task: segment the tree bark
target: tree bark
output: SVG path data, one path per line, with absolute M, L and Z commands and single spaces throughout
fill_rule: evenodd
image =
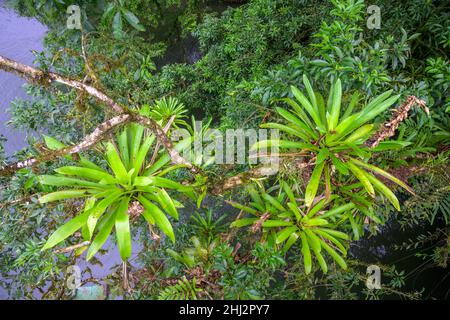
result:
M 12 164 L 6 166 L 0 167 L 0 175 L 7 173 L 11 173 L 21 168 L 33 166 L 41 162 L 52 160 L 63 155 L 76 153 L 91 146 L 99 141 L 104 134 L 104 130 L 108 131 L 119 124 L 131 120 L 148 127 L 155 135 L 158 140 L 167 150 L 174 164 L 182 164 L 189 168 L 193 173 L 199 173 L 201 170 L 182 157 L 173 147 L 172 143 L 162 128 L 153 119 L 141 116 L 137 112 L 130 110 L 116 102 L 104 93 L 94 87 L 85 84 L 79 81 L 51 72 L 47 72 L 9 59 L 0 55 L 0 69 L 17 74 L 31 81 L 41 85 L 48 85 L 54 82 L 63 84 L 85 93 L 108 105 L 115 112 L 120 115 L 106 121 L 94 130 L 92 134 L 86 137 L 76 146 L 48 153 L 38 158 L 32 158 Z M 115 124 L 118 120 L 120 123 Z

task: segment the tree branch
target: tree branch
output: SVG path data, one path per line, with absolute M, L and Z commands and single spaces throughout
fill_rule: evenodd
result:
M 26 160 L 0 167 L 0 176 L 9 175 L 22 168 L 34 166 L 40 163 L 53 160 L 61 156 L 71 154 L 77 153 L 94 145 L 102 139 L 104 135 L 120 124 L 124 124 L 130 120 L 131 116 L 127 114 L 121 114 L 106 121 L 99 125 L 92 133 L 85 137 L 81 142 L 76 145 L 44 153 L 37 157 L 30 158 Z
M 0 69 L 17 74 L 31 81 L 36 82 L 41 85 L 50 84 L 54 82 L 60 83 L 76 89 L 76 90 L 84 92 L 94 97 L 110 106 L 116 113 L 121 113 L 125 112 L 126 108 L 117 103 L 105 94 L 97 89 L 76 80 L 70 79 L 55 73 L 45 71 L 26 65 L 20 63 L 7 58 L 0 55 Z
M 371 148 L 375 148 L 378 144 L 387 138 L 392 137 L 402 121 L 403 121 L 408 117 L 408 113 L 411 108 L 416 104 L 424 109 L 427 114 L 429 114 L 429 110 L 426 106 L 424 101 L 412 95 L 411 95 L 402 103 L 398 109 L 393 109 L 392 112 L 393 114 L 391 118 L 388 122 L 381 125 L 379 130 L 368 140 L 366 144 Z
M 86 93 L 111 107 L 115 112 L 120 114 L 120 116 L 115 117 L 105 122 L 101 125 L 89 136 L 88 136 L 78 145 L 68 149 L 67 148 L 43 155 L 38 158 L 33 158 L 2 167 L 0 167 L 0 176 L 6 172 L 12 172 L 21 168 L 32 166 L 40 162 L 52 160 L 59 156 L 67 154 L 76 153 L 90 146 L 99 141 L 104 132 L 98 137 L 96 135 L 94 141 L 91 136 L 98 133 L 98 129 L 104 129 L 104 125 L 110 121 L 113 123 L 120 121 L 107 130 L 108 131 L 113 127 L 121 123 L 131 120 L 148 127 L 155 135 L 158 140 L 167 150 L 174 164 L 182 164 L 189 168 L 194 173 L 199 173 L 201 170 L 182 157 L 173 147 L 172 143 L 162 128 L 152 119 L 144 117 L 115 102 L 115 101 L 99 90 L 93 87 L 76 80 L 70 79 L 55 73 L 44 71 L 9 59 L 0 55 L 0 69 L 17 74 L 29 80 L 42 85 L 47 85 L 53 82 L 61 83 L 82 92 Z
M 214 183 L 211 192 L 214 194 L 221 194 L 226 191 L 249 182 L 250 179 L 255 178 L 260 178 L 266 176 L 276 175 L 279 171 L 277 167 L 260 166 L 252 169 L 246 172 L 241 173 Z

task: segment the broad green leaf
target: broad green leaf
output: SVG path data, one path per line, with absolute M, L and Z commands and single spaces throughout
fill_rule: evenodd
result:
M 305 109 L 311 117 L 317 126 L 317 127 L 323 131 L 324 131 L 324 125 L 321 120 L 319 116 L 318 110 L 314 109 L 310 102 L 299 89 L 293 86 L 291 86 L 291 90 L 293 94 L 300 103 Z
M 317 192 L 320 180 L 325 163 L 326 162 L 322 162 L 321 164 L 316 165 L 311 175 L 311 177 L 306 189 L 305 194 L 305 206 L 310 207 L 313 202 Z
M 362 184 L 368 193 L 369 193 L 373 198 L 375 194 L 374 189 L 371 183 L 367 177 L 367 174 L 361 169 L 349 161 L 346 164 L 350 170 Z
M 320 230 L 329 234 L 335 237 L 340 238 L 346 240 L 350 239 L 349 238 L 348 235 L 342 232 L 332 229 L 320 227 L 315 229 Z
M 326 111 L 324 99 L 322 95 L 320 93 L 316 92 L 315 93 L 316 100 L 317 102 L 317 106 L 322 123 L 327 124 L 326 117 Z
M 400 205 L 398 200 L 394 193 L 385 185 L 379 180 L 372 175 L 370 174 L 366 174 L 366 175 L 376 189 L 385 195 L 386 197 L 393 205 L 399 212 L 400 210 Z
M 282 180 L 282 185 L 283 189 L 286 193 L 291 202 L 294 204 L 296 203 L 296 199 L 290 186 L 289 186 L 287 182 L 283 181 Z
M 297 221 L 300 221 L 302 219 L 302 215 L 296 203 L 288 202 L 287 204 L 288 206 L 294 214 L 296 218 Z
M 364 109 L 368 111 L 369 111 L 378 105 L 382 102 L 389 98 L 393 91 L 394 90 L 389 90 L 385 92 L 372 99 L 365 107 Z
M 306 90 L 308 94 L 309 100 L 311 103 L 314 109 L 318 110 L 316 96 L 314 92 L 310 82 L 306 75 L 304 73 L 303 78 L 303 82 Z
M 284 229 L 277 233 L 276 239 L 276 243 L 279 244 L 283 242 L 290 237 L 291 234 L 297 231 L 298 228 L 296 226 L 292 226 L 290 227 L 284 228 Z
M 318 234 L 319 234 L 330 241 L 335 244 L 338 249 L 345 255 L 347 254 L 347 251 L 340 241 L 339 241 L 332 236 L 328 233 L 322 231 L 318 229 L 314 231 Z
M 353 203 L 349 203 L 347 204 L 332 208 L 322 215 L 320 216 L 323 218 L 329 217 L 345 212 L 354 208 L 355 208 L 355 204 Z
M 302 243 L 302 249 L 301 249 L 304 261 L 305 273 L 308 274 L 311 272 L 312 267 L 312 263 L 311 254 L 306 235 L 304 235 L 306 234 L 302 232 L 301 231 L 300 236 Z
M 342 90 L 341 83 L 340 79 L 337 79 L 336 83 L 332 87 L 330 94 L 332 94 L 331 107 L 330 105 L 329 113 L 329 117 L 327 118 L 328 122 L 328 130 L 332 131 L 337 126 L 339 119 L 340 111 L 342 96 Z
M 289 98 L 288 98 L 281 99 L 289 104 L 293 109 L 298 117 L 306 124 L 305 130 L 310 133 L 312 137 L 316 139 L 318 136 L 315 127 L 306 113 L 300 105 L 295 101 Z
M 321 250 L 321 242 L 319 238 L 314 234 L 314 232 L 309 229 L 305 229 L 305 233 L 308 239 L 308 241 L 311 246 L 314 252 L 320 252 Z
M 130 11 L 126 9 L 125 9 L 122 11 L 125 18 L 131 26 L 137 30 L 144 32 L 145 31 L 145 27 L 141 24 L 140 23 L 138 18 Z
M 101 248 L 108 238 L 115 224 L 116 218 L 116 212 L 111 212 L 106 216 L 105 217 L 105 223 L 100 227 L 99 225 L 99 230 L 97 234 L 91 244 L 88 250 L 86 258 L 89 261 L 98 251 Z
M 153 184 L 155 180 L 154 181 L 154 177 L 139 176 L 135 178 L 133 184 L 135 186 L 142 187 L 149 186 Z
M 343 258 L 332 248 L 327 244 L 325 242 L 321 242 L 322 246 L 339 265 L 345 270 L 347 269 L 347 266 Z
M 164 214 L 159 208 L 144 197 L 142 195 L 138 197 L 139 201 L 148 212 L 153 218 L 156 224 L 161 230 L 163 232 L 173 241 L 171 242 L 175 242 L 175 237 L 172 226 L 170 222 Z
M 364 108 L 360 114 L 360 116 L 355 120 L 353 124 L 350 128 L 352 130 L 359 127 L 365 123 L 373 119 L 380 114 L 386 110 L 396 102 L 400 96 L 398 95 L 393 97 L 392 97 L 376 105 L 371 108 Z
M 348 214 L 347 212 L 347 216 L 350 222 L 351 227 L 354 235 L 354 239 L 357 240 L 359 240 L 360 235 L 359 226 L 355 221 L 354 217 L 353 216 L 354 213 L 353 212 L 349 212 Z
M 311 130 L 304 122 L 288 111 L 282 108 L 277 107 L 276 110 L 280 115 L 290 123 L 294 125 L 296 125 L 294 126 L 300 130 L 296 130 L 299 134 L 303 136 L 305 141 L 309 141 L 309 137 L 314 137 L 313 131 L 312 133 Z
M 284 254 L 285 253 L 286 253 L 293 244 L 298 240 L 298 236 L 297 233 L 292 233 L 286 242 L 282 250 Z
M 44 139 L 44 141 L 48 149 L 53 150 L 58 150 L 62 149 L 66 147 L 66 145 L 54 138 L 46 135 L 43 135 Z
M 123 195 L 123 191 L 121 190 L 113 190 L 115 191 L 108 192 L 105 196 L 105 198 L 98 202 L 98 203 L 95 207 L 90 210 L 93 215 L 98 218 L 102 215 L 107 208 L 116 201 Z
M 164 188 L 175 189 L 180 192 L 184 192 L 192 190 L 192 188 L 188 186 L 183 185 L 177 182 L 161 177 L 152 177 L 153 181 L 154 179 L 153 185 Z
M 38 199 L 41 204 L 66 199 L 83 197 L 89 195 L 88 190 L 62 190 L 64 191 L 59 191 L 47 194 L 46 195 L 42 196 Z
M 105 182 L 109 184 L 114 184 L 118 181 L 110 174 L 103 170 L 100 171 L 95 169 L 81 167 L 73 166 L 65 166 L 55 169 L 55 172 L 66 175 L 73 175 L 92 180 L 99 181 L 103 180 Z
M 257 210 L 254 209 L 250 207 L 242 205 L 242 204 L 237 203 L 233 201 L 226 201 L 227 203 L 236 208 L 240 210 L 242 210 L 251 214 L 257 215 Z M 264 211 L 263 209 L 262 211 Z
M 289 221 L 277 220 L 267 220 L 263 222 L 262 226 L 266 228 L 277 227 L 287 226 L 291 226 L 292 224 L 293 223 Z
M 293 141 L 285 140 L 262 140 L 257 142 L 251 147 L 251 151 L 264 148 L 277 147 L 281 149 L 291 149 L 289 148 L 298 149 L 302 149 L 309 150 L 307 149 L 317 150 L 317 147 L 309 143 L 305 143 Z
M 106 172 L 105 170 L 83 156 L 81 155 L 78 156 L 80 157 L 79 164 L 82 166 L 87 168 L 92 169 L 99 171 L 103 171 Z
M 244 219 L 239 219 L 232 222 L 230 225 L 232 227 L 238 228 L 246 226 L 251 225 L 257 221 L 258 221 L 258 218 L 242 218 Z
M 328 223 L 328 221 L 324 219 L 320 218 L 312 218 L 314 219 L 310 219 L 306 220 L 306 223 L 310 226 L 320 226 L 327 225 Z
M 373 124 L 368 124 L 359 128 L 352 133 L 345 141 L 345 142 L 349 143 L 354 142 L 362 138 L 367 137 L 372 130 L 373 128 Z
M 406 141 L 382 141 L 374 148 L 371 149 L 375 152 L 378 152 L 388 150 L 398 150 L 403 148 L 412 144 L 412 142 Z
M 344 175 L 348 175 L 349 173 L 349 171 L 345 164 L 332 153 L 330 153 L 330 157 L 331 159 L 333 164 L 340 173 Z
M 247 190 L 250 196 L 254 202 L 262 206 L 264 206 L 264 203 L 258 192 L 256 190 L 252 185 L 248 185 L 247 188 Z
M 101 19 L 102 23 L 105 23 L 106 21 L 110 21 L 110 19 L 114 12 L 116 8 L 117 7 L 113 4 L 115 3 L 109 2 L 111 3 L 108 3 L 104 12 Z
M 179 218 L 177 210 L 169 194 L 163 189 L 159 189 L 158 192 L 158 197 L 159 201 L 158 201 L 162 208 L 170 215 L 177 220 Z
M 128 135 L 130 150 L 129 149 L 130 160 L 130 164 L 134 164 L 136 161 L 139 149 L 140 149 L 142 139 L 144 132 L 144 127 L 138 124 L 134 123 L 130 124 L 130 125 L 128 129 L 129 131 Z
M 124 198 L 120 203 L 119 207 L 117 209 L 115 217 L 115 226 L 117 242 L 118 247 L 120 255 L 122 260 L 125 261 L 131 256 L 132 250 L 132 246 L 129 220 L 128 209 L 130 198 Z
M 152 144 L 153 144 L 155 137 L 156 136 L 152 135 L 145 138 L 133 162 L 135 171 L 134 172 L 133 177 L 136 177 L 139 173 L 144 163 L 144 161 Z
M 305 134 L 303 130 L 298 130 L 288 126 L 282 124 L 274 123 L 265 123 L 260 125 L 261 128 L 272 129 L 276 129 L 300 138 L 304 140 L 305 141 L 309 141 L 310 137 L 309 135 Z
M 119 153 L 120 151 L 121 158 L 126 169 L 127 170 L 131 169 L 130 168 L 130 159 L 128 141 L 128 128 L 125 128 L 119 135 L 117 139 L 118 143 Z
M 359 166 L 366 168 L 390 180 L 394 182 L 402 187 L 412 194 L 415 195 L 413 189 L 403 182 L 397 178 L 383 170 L 377 167 L 363 162 L 353 158 L 350 158 L 350 161 L 354 163 Z
M 51 235 L 41 250 L 46 250 L 53 247 L 64 240 L 68 237 L 74 233 L 83 226 L 86 222 L 90 212 L 83 212 L 61 226 Z
M 122 161 L 121 160 L 119 155 L 114 145 L 110 142 L 109 141 L 106 145 L 107 150 L 106 151 L 106 156 L 108 160 L 108 162 L 115 175 L 121 184 L 127 184 L 128 180 L 128 176 L 127 173 L 128 173 Z
M 59 186 L 75 186 L 88 187 L 100 189 L 104 189 L 108 187 L 108 186 L 98 183 L 75 178 L 73 178 L 62 176 L 46 175 L 42 175 L 38 177 L 39 184 L 40 183 L 44 185 Z
M 268 194 L 263 192 L 262 197 L 267 201 L 273 206 L 277 209 L 281 211 L 286 211 L 286 210 L 282 205 L 281 203 L 277 201 L 278 200 Z
M 308 211 L 306 216 L 309 218 L 313 217 L 315 214 L 321 210 L 326 202 L 326 199 L 323 199 L 318 202 Z
M 87 232 L 87 239 L 85 240 L 91 240 L 97 221 L 97 218 L 94 218 L 92 214 L 90 214 L 87 220 L 86 226 Z M 84 212 L 88 211 L 94 207 L 97 199 L 94 197 L 90 197 L 85 201 Z
M 112 26 L 113 30 L 113 34 L 116 39 L 121 39 L 123 35 L 122 19 L 121 13 L 119 10 L 115 15 L 113 19 L 113 22 Z
M 342 117 L 344 119 L 341 123 L 345 121 L 351 115 L 353 111 L 355 106 L 358 104 L 359 98 L 359 93 L 360 92 L 356 91 L 352 94 L 350 102 Z

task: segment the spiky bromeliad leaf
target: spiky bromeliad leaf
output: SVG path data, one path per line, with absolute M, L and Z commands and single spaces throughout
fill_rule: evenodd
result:
M 148 154 L 155 137 L 151 135 L 146 135 L 144 127 L 134 124 L 126 127 L 117 137 L 117 146 L 111 142 L 106 143 L 106 150 L 105 157 L 108 161 L 109 170 L 104 169 L 80 155 L 79 166 L 65 166 L 54 170 L 61 175 L 44 175 L 39 177 L 39 183 L 59 187 L 76 187 L 72 189 L 57 191 L 44 195 L 39 198 L 40 203 L 76 198 L 89 197 L 86 201 L 83 212 L 59 228 L 50 237 L 44 247 L 46 249 L 53 247 L 81 228 L 83 239 L 92 241 L 86 258 L 91 259 L 104 244 L 114 227 L 121 259 L 126 260 L 131 254 L 131 240 L 130 219 L 128 213 L 129 206 L 131 199 L 139 199 L 145 209 L 142 214 L 149 222 L 157 225 L 173 242 L 175 239 L 173 229 L 165 214 L 166 213 L 178 220 L 177 208 L 180 204 L 172 199 L 165 189 L 173 189 L 186 194 L 192 198 L 196 198 L 192 188 L 163 177 L 165 173 L 171 171 L 170 157 L 166 157 L 167 152 L 160 152 L 161 156 L 153 164 L 147 165 L 148 172 L 142 175 L 147 160 L 151 160 Z M 46 142 L 57 149 L 63 145 L 47 137 Z M 188 146 L 183 140 L 175 146 L 182 149 Z M 162 209 L 154 204 L 159 204 Z
M 236 207 L 255 216 L 250 218 L 242 218 L 235 221 L 230 225 L 233 227 L 242 227 L 260 224 L 266 233 L 273 235 L 277 246 L 284 243 L 282 251 L 285 252 L 300 239 L 305 271 L 308 275 L 312 270 L 314 256 L 323 272 L 327 272 L 328 268 L 324 257 L 323 248 L 329 243 L 336 247 L 345 255 L 346 250 L 341 240 L 348 240 L 348 236 L 344 233 L 336 230 L 331 229 L 332 226 L 325 217 L 334 217 L 341 213 L 344 213 L 355 208 L 353 203 L 332 206 L 332 202 L 337 198 L 333 196 L 328 199 L 322 199 L 310 207 L 306 214 L 302 212 L 295 196 L 291 188 L 283 181 L 277 197 L 269 195 L 264 190 L 256 191 L 251 185 L 248 189 L 252 191 L 252 199 L 254 200 L 248 207 L 234 203 L 229 203 Z M 335 257 L 338 253 L 330 247 L 331 251 L 328 247 L 324 250 L 327 253 L 331 252 L 332 258 L 337 261 L 339 265 L 344 266 L 342 257 Z M 270 213 L 270 218 L 265 220 L 261 223 L 260 219 L 263 212 Z M 327 207 L 331 207 L 333 209 L 326 210 Z
M 310 207 L 316 195 L 322 174 L 325 163 L 323 162 L 322 162 L 315 167 L 311 175 L 311 177 L 306 189 L 305 194 L 305 206 Z
M 87 220 L 89 216 L 89 211 L 80 214 L 66 223 L 60 227 L 52 234 L 44 245 L 42 250 L 46 250 L 53 247 L 67 238 L 78 230 L 84 225 L 85 225 Z

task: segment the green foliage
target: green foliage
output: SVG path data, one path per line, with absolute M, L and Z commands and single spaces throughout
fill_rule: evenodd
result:
M 59 175 L 43 175 L 39 177 L 39 182 L 44 185 L 63 187 L 73 187 L 44 195 L 39 198 L 40 204 L 64 199 L 79 198 L 87 198 L 84 202 L 84 207 L 77 216 L 56 230 L 50 237 L 44 246 L 43 250 L 53 247 L 81 228 L 84 241 L 92 241 L 87 254 L 87 260 L 93 257 L 104 244 L 115 225 L 117 241 L 120 254 L 123 260 L 130 258 L 131 251 L 130 217 L 142 215 L 149 224 L 156 224 L 171 240 L 176 241 L 172 226 L 165 213 L 178 220 L 177 205 L 165 189 L 171 189 L 194 196 L 190 187 L 179 184 L 161 176 L 178 167 L 169 165 L 170 158 L 162 155 L 158 160 L 154 158 L 148 163 L 147 156 L 154 141 L 154 136 L 145 132 L 145 128 L 139 125 L 133 124 L 123 130 L 117 135 L 116 143 L 108 142 L 104 145 L 106 158 L 110 170 L 104 170 L 81 155 L 78 166 L 69 166 L 61 167 L 55 170 Z M 56 147 L 50 143 L 49 148 Z
M 291 88 L 296 100 L 286 98 L 285 101 L 292 107 L 292 112 L 277 107 L 278 114 L 286 120 L 289 124 L 270 123 L 262 124 L 263 128 L 275 128 L 290 136 L 291 140 L 267 140 L 258 142 L 254 147 L 259 149 L 274 145 L 282 149 L 291 149 L 309 156 L 315 165 L 305 191 L 305 206 L 310 207 L 316 197 L 320 182 L 324 183 L 327 199 L 332 191 L 332 173 L 336 170 L 339 175 L 345 177 L 351 175 L 357 183 L 351 189 L 363 188 L 371 197 L 375 197 L 375 190 L 385 196 L 394 206 L 398 211 L 400 208 L 398 200 L 392 191 L 369 171 L 376 173 L 396 183 L 412 193 L 412 189 L 395 177 L 381 169 L 358 159 L 366 160 L 371 158 L 373 152 L 364 144 L 373 132 L 374 125 L 369 122 L 396 102 L 399 96 L 390 97 L 392 91 L 388 91 L 371 100 L 357 112 L 352 111 L 357 108 L 358 94 L 353 94 L 346 108 L 341 110 L 343 92 L 339 78 L 332 86 L 325 106 L 324 98 L 318 92 L 314 92 L 308 78 L 304 75 L 303 80 L 308 93 L 308 99 L 301 91 L 294 87 Z M 391 142 L 381 142 L 379 147 L 388 148 L 392 147 L 396 148 L 398 144 Z M 349 184 L 355 182 L 350 180 Z
M 418 298 L 420 293 L 402 293 L 411 283 L 410 271 L 384 266 L 382 290 L 365 289 L 365 259 L 348 254 L 351 234 L 356 241 L 368 231 L 373 233 L 396 222 L 417 232 L 417 226 L 428 225 L 432 231 L 410 237 L 400 249 L 410 254 L 411 249 L 431 268 L 448 266 L 449 181 L 448 177 L 449 97 L 449 18 L 443 1 L 381 1 L 381 30 L 366 29 L 366 4 L 362 1 L 254 0 L 216 14 L 224 8 L 212 2 L 193 0 L 141 1 L 80 1 L 85 49 L 80 46 L 80 30 L 67 30 L 65 23 L 69 1 L 7 1 L 23 14 L 36 17 L 49 27 L 44 53 L 36 53 L 36 65 L 98 87 L 120 103 L 152 117 L 162 126 L 182 128 L 205 137 L 213 133 L 212 124 L 222 128 L 278 128 L 283 134 L 280 140 L 262 142 L 257 148 L 277 144 L 282 150 L 283 164 L 277 177 L 255 180 L 262 188 L 245 193 L 233 192 L 232 198 L 243 204 L 231 203 L 244 213 L 231 226 L 250 226 L 251 233 L 228 229 L 228 219 L 209 210 L 193 213 L 191 219 L 176 222 L 181 205 L 169 189 L 185 194 L 191 199 L 183 202 L 189 215 L 207 196 L 207 181 L 226 172 L 240 173 L 247 167 L 224 168 L 212 165 L 215 158 L 188 158 L 204 169 L 205 175 L 192 177 L 170 164 L 168 155 L 141 126 L 132 125 L 120 131 L 116 137 L 88 152 L 41 164 L 36 170 L 24 169 L 1 181 L 0 271 L 3 284 L 12 290 L 11 297 L 28 297 L 61 298 L 59 289 L 66 269 L 86 247 L 77 249 L 74 255 L 40 251 L 49 232 L 60 226 L 47 242 L 46 248 L 65 241 L 67 245 L 80 244 L 77 230 L 81 229 L 81 238 L 92 242 L 88 252 L 90 264 L 114 228 L 121 258 L 130 256 L 132 232 L 144 249 L 139 254 L 143 267 L 132 268 L 130 281 L 136 281 L 132 292 L 116 291 L 134 298 L 227 299 L 343 299 Z M 29 131 L 46 131 L 45 146 L 30 136 L 30 147 L 15 154 L 19 161 L 79 140 L 109 116 L 98 102 L 74 91 L 53 92 L 36 86 L 28 86 L 31 101 L 15 101 L 10 108 L 12 126 Z M 411 109 L 394 138 L 373 149 L 366 147 L 368 139 L 389 115 L 388 110 L 412 94 L 425 100 L 431 115 Z M 172 45 L 190 39 L 184 54 L 192 64 L 171 63 Z M 121 276 L 113 271 L 104 281 L 121 288 Z M 201 129 L 186 123 L 186 118 L 208 119 Z M 160 239 L 153 227 L 154 223 L 168 236 Z M 414 196 L 396 186 L 411 191 L 406 182 L 415 190 Z M 189 181 L 191 187 L 174 181 Z M 190 140 L 177 146 L 181 151 Z M 357 247 L 373 240 L 365 238 Z M 201 191 L 194 196 L 192 186 Z M 11 161 L 0 154 L 2 162 Z M 326 97 L 320 95 L 331 87 Z
M 265 233 L 264 238 L 269 239 L 274 239 L 277 245 L 284 244 L 281 252 L 285 252 L 296 243 L 300 243 L 306 275 L 312 271 L 312 256 L 314 256 L 325 274 L 329 270 L 323 255 L 326 251 L 344 270 L 348 267 L 341 255 L 346 255 L 347 251 L 342 243 L 343 240 L 348 240 L 348 236 L 344 233 L 336 230 L 332 223 L 326 219 L 356 207 L 352 204 L 336 207 L 331 210 L 325 210 L 330 204 L 328 200 L 323 199 L 310 208 L 303 210 L 304 206 L 299 205 L 291 189 L 287 184 L 283 184 L 283 188 L 276 197 L 262 191 L 258 192 L 250 187 L 252 199 L 251 207 L 245 206 L 235 203 L 230 204 L 256 217 L 237 219 L 230 225 L 234 227 L 241 227 L 252 225 L 254 231 L 262 227 Z M 333 247 L 337 248 L 338 252 Z
M 139 31 L 144 32 L 145 28 L 140 22 L 138 18 L 132 12 L 125 8 L 125 1 L 121 0 L 116 2 L 112 2 L 108 3 L 103 13 L 101 21 L 104 25 L 112 22 L 112 26 L 113 34 L 116 39 L 120 39 L 124 36 L 123 31 L 123 20 L 125 20 L 135 29 Z
M 192 221 L 194 222 L 193 227 L 195 231 L 206 244 L 212 243 L 215 238 L 221 233 L 227 231 L 227 225 L 224 221 L 227 217 L 226 215 L 222 215 L 215 219 L 213 209 L 209 208 L 203 215 L 199 212 L 195 212 L 191 217 Z
M 159 300 L 197 300 L 198 294 L 202 292 L 202 289 L 197 287 L 196 280 L 194 277 L 190 282 L 184 277 L 178 281 L 176 285 L 169 286 L 160 293 L 158 297 Z

